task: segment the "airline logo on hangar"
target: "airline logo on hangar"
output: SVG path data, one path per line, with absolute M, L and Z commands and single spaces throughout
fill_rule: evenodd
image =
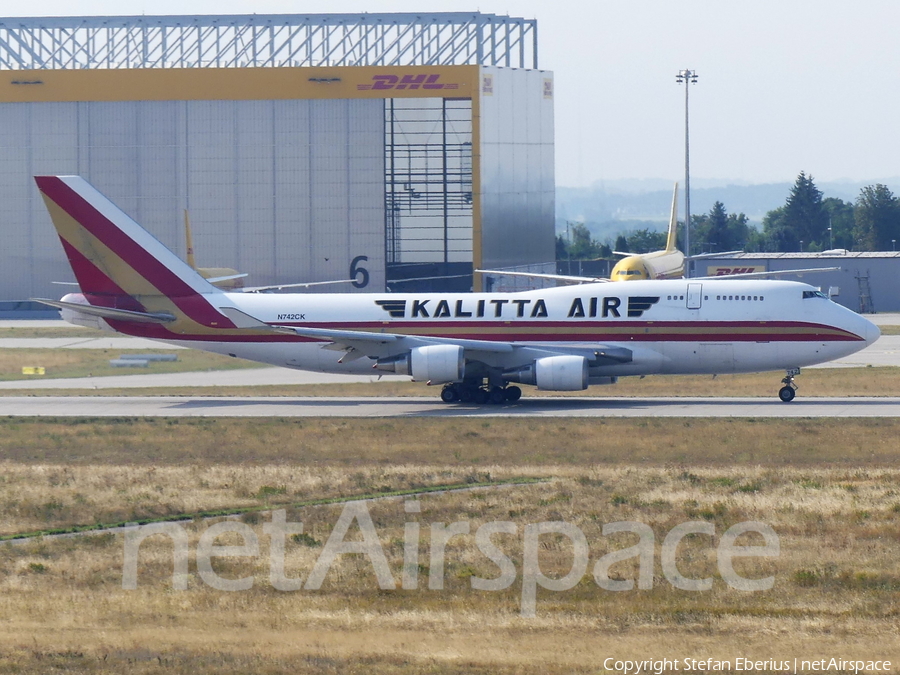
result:
M 398 76 L 386 74 L 372 76 L 372 84 L 357 84 L 357 90 L 416 90 L 420 89 L 429 90 L 454 90 L 459 88 L 459 84 L 440 82 L 440 74 L 422 74 Z

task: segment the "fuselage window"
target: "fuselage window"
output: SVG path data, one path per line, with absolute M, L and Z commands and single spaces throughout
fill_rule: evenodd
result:
M 764 300 L 764 296 L 760 296 L 759 298 L 761 302 L 762 301 Z

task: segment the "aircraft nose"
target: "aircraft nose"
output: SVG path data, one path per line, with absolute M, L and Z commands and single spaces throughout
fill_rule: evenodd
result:
M 880 337 L 881 333 L 879 327 L 871 321 L 864 319 L 866 323 L 865 331 L 864 335 L 867 345 L 870 345 L 876 341 Z

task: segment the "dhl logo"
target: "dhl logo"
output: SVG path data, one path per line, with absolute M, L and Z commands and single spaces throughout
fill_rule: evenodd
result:
M 725 276 L 737 274 L 747 274 L 766 270 L 764 268 L 755 266 L 751 266 L 747 267 L 720 267 L 710 268 L 710 276 Z
M 357 90 L 416 90 L 420 89 L 431 90 L 442 90 L 458 89 L 459 85 L 454 83 L 445 83 L 439 82 L 440 74 L 420 74 L 418 75 L 405 75 L 401 77 L 394 75 L 376 75 L 372 77 L 373 84 L 357 84 Z

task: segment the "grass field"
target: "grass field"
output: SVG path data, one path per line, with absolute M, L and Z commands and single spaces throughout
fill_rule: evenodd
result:
M 123 350 L 87 349 L 0 349 L 0 381 L 33 380 L 37 378 L 75 378 L 79 377 L 204 371 L 257 367 L 261 364 L 196 350 L 181 350 L 161 349 L 139 350 L 143 354 L 177 354 L 178 361 L 167 361 L 151 362 L 146 368 L 140 367 L 132 368 L 114 367 L 109 364 L 110 359 L 117 359 L 123 354 Z M 22 373 L 22 366 L 43 366 L 46 372 L 44 376 L 26 375 Z
M 213 569 L 224 578 L 253 578 L 249 590 L 226 593 L 202 583 L 193 554 L 200 536 L 216 519 L 185 522 L 191 553 L 187 591 L 174 590 L 171 545 L 163 536 L 149 537 L 141 546 L 137 590 L 122 589 L 124 535 L 111 533 L 0 544 L 0 672 L 342 673 L 596 673 L 606 658 L 824 658 L 900 659 L 896 600 L 900 591 L 900 515 L 899 420 L 538 420 L 532 419 L 296 420 L 0 420 L 0 424 L 0 533 L 4 534 L 230 507 L 276 507 L 319 497 L 344 497 L 428 486 L 533 476 L 546 482 L 422 495 L 420 513 L 406 513 L 402 498 L 378 500 L 368 506 L 391 572 L 399 584 L 408 522 L 420 523 L 417 588 L 380 589 L 367 557 L 349 553 L 335 563 L 320 590 L 276 591 L 269 580 L 269 513 L 251 512 L 240 519 L 259 536 L 260 556 L 213 560 Z M 590 563 L 582 580 L 567 591 L 537 590 L 536 618 L 521 617 L 525 525 L 561 520 L 579 527 L 590 546 Z M 602 535 L 603 524 L 633 520 L 650 526 L 656 538 L 652 589 L 617 592 L 600 589 L 591 575 L 602 555 L 634 544 L 634 534 Z M 759 592 L 737 591 L 725 583 L 717 567 L 714 545 L 729 526 L 749 520 L 765 522 L 777 532 L 782 550 L 777 557 L 736 559 L 735 569 L 748 578 L 774 577 L 774 588 Z M 344 506 L 287 507 L 287 521 L 303 521 L 303 533 L 287 540 L 287 577 L 308 577 Z M 661 567 L 659 543 L 674 526 L 687 520 L 712 524 L 717 536 L 691 535 L 677 551 L 678 570 L 687 577 L 713 577 L 712 590 L 694 593 L 673 588 Z M 470 580 L 497 578 L 500 569 L 475 545 L 474 531 L 491 521 L 511 521 L 517 530 L 492 539 L 515 566 L 516 580 L 502 591 L 475 591 Z M 448 542 L 442 590 L 431 589 L 431 523 L 469 522 L 470 532 Z M 561 578 L 572 565 L 572 545 L 564 535 L 543 535 L 537 552 L 541 572 Z M 635 558 L 612 565 L 610 578 L 636 578 Z M 216 543 L 238 545 L 242 539 L 231 534 Z

